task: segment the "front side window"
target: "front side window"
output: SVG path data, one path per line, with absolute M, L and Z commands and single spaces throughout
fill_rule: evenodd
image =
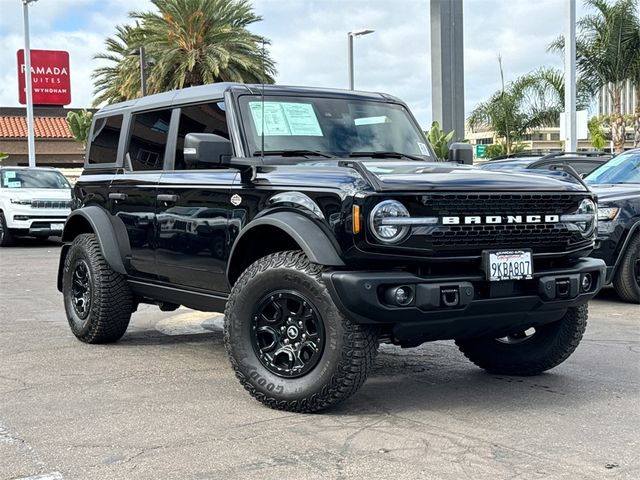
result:
M 243 95 L 239 98 L 241 118 L 250 155 L 260 154 L 264 142 L 264 153 L 284 151 L 297 151 L 320 152 L 325 155 L 340 156 L 357 156 L 371 152 L 394 152 L 430 160 L 430 151 L 424 136 L 403 106 L 392 103 L 354 99 L 276 96 L 268 95 L 263 99 L 258 95 Z
M 185 136 L 189 133 L 213 133 L 229 139 L 229 132 L 226 120 L 226 114 L 225 107 L 223 102 L 212 103 L 188 106 L 182 108 L 179 123 L 175 159 L 175 170 L 187 169 L 184 159 L 183 149 Z
M 146 112 L 132 115 L 132 124 L 127 152 L 127 157 L 126 161 L 133 171 L 154 170 L 159 170 L 163 168 L 164 159 L 167 140 L 171 117 L 171 110 L 158 110 L 160 111 Z
M 54 171 L 27 169 L 7 169 L 0 172 L 0 183 L 3 188 L 33 188 L 56 189 L 71 189 L 70 185 L 66 178 L 61 173 Z
M 109 164 L 116 163 L 119 140 L 123 119 L 123 115 L 115 115 L 110 117 L 105 117 L 96 119 L 88 153 L 88 164 Z

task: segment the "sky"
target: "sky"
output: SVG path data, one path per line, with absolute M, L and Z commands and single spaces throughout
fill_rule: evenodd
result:
M 376 30 L 373 34 L 354 39 L 355 88 L 361 90 L 386 92 L 406 101 L 422 126 L 427 129 L 431 122 L 431 105 L 429 0 L 253 0 L 254 10 L 264 19 L 252 26 L 251 31 L 271 39 L 270 53 L 277 64 L 276 84 L 348 88 L 347 59 L 347 32 L 364 28 Z M 564 67 L 561 55 L 547 51 L 547 45 L 564 31 L 566 0 L 464 0 L 465 114 L 500 88 L 499 54 L 502 58 L 506 82 L 539 67 Z M 103 51 L 105 38 L 114 34 L 116 25 L 131 22 L 127 12 L 150 10 L 154 7 L 149 0 L 40 0 L 29 6 L 31 49 L 69 50 L 72 98 L 71 107 L 90 107 L 93 99 L 92 71 L 103 64 L 92 56 Z M 19 106 L 16 51 L 24 47 L 22 0 L 0 0 L 0 107 Z M 587 12 L 578 0 L 577 11 L 578 18 Z

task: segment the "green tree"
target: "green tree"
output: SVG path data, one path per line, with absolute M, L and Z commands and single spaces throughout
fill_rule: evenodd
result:
M 85 146 L 87 141 L 93 116 L 94 115 L 90 112 L 84 109 L 78 112 L 71 111 L 67 113 L 66 120 L 75 141 Z
M 579 74 L 595 89 L 605 88 L 612 99 L 613 107 L 611 126 L 611 134 L 615 151 L 620 152 L 624 150 L 625 136 L 625 124 L 621 111 L 621 95 L 625 82 L 632 77 L 632 73 L 640 54 L 638 35 L 637 0 L 616 0 L 612 2 L 605 0 L 585 0 L 585 5 L 592 8 L 595 12 L 582 18 L 577 22 L 576 55 L 576 64 Z M 564 50 L 564 38 L 559 38 L 550 45 L 551 50 Z
M 588 122 L 588 127 L 591 143 L 594 148 L 598 150 L 602 150 L 606 144 L 606 140 L 601 128 L 602 123 L 600 118 L 593 116 Z
M 448 159 L 449 145 L 453 138 L 455 131 L 445 132 L 437 121 L 433 121 L 430 130 L 426 132 L 427 138 L 433 149 L 439 161 L 445 161 Z
M 107 52 L 95 56 L 109 61 L 111 65 L 95 70 L 96 103 L 106 101 L 113 102 L 140 96 L 139 47 L 144 46 L 147 57 L 150 61 L 147 70 L 147 90 L 149 94 L 223 81 L 250 83 L 273 83 L 275 64 L 264 48 L 270 42 L 264 37 L 251 33 L 248 27 L 262 18 L 254 13 L 249 0 L 152 0 L 155 11 L 131 12 L 130 17 L 136 20 L 136 26 L 119 26 L 114 37 L 106 40 Z
M 94 106 L 104 102 L 113 103 L 121 102 L 141 96 L 141 82 L 138 52 L 141 44 L 139 26 L 121 25 L 116 27 L 116 34 L 105 41 L 107 52 L 94 55 L 96 59 L 106 60 L 110 64 L 95 69 L 92 75 L 94 79 L 94 95 L 95 93 Z

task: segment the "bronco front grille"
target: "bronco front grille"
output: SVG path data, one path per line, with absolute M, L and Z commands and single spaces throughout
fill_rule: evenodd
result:
M 405 204 L 412 218 L 425 217 L 437 217 L 441 221 L 437 224 L 411 227 L 411 234 L 395 248 L 418 250 L 430 250 L 429 254 L 436 257 L 467 256 L 480 256 L 483 250 L 494 249 L 529 248 L 536 253 L 561 253 L 565 251 L 587 246 L 591 241 L 583 239 L 579 232 L 566 223 L 537 223 L 524 221 L 520 223 L 507 223 L 506 216 L 557 216 L 574 213 L 583 199 L 591 196 L 584 193 L 569 194 L 559 193 L 438 193 L 404 197 L 394 197 Z M 442 217 L 456 217 L 462 219 L 468 216 L 482 217 L 493 216 L 503 217 L 503 223 L 490 224 L 483 222 L 478 224 L 447 224 L 443 224 Z M 382 199 L 374 198 L 373 205 Z M 375 239 L 369 242 L 375 244 Z

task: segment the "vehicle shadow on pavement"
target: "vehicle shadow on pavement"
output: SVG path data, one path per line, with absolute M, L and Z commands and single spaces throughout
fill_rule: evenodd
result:
M 4 247 L 3 250 L 8 249 L 17 248 L 15 249 L 34 248 L 59 247 L 61 246 L 61 241 L 59 237 L 41 238 L 35 238 L 19 237 L 14 240 L 13 246 L 9 247 Z
M 345 402 L 326 412 L 331 415 L 397 413 L 415 411 L 437 411 L 443 413 L 469 410 L 491 412 L 497 411 L 516 414 L 529 410 L 539 412 L 548 409 L 556 412 L 588 403 L 597 399 L 597 392 L 592 392 L 593 396 L 584 396 L 585 385 L 583 380 L 571 373 L 563 374 L 563 366 L 532 378 L 489 374 L 470 364 L 453 346 L 442 343 L 423 347 L 413 353 L 399 350 L 395 351 L 388 348 L 379 355 L 374 370 L 361 390 Z
M 139 330 L 129 331 L 115 344 L 120 347 L 135 347 L 145 345 L 163 345 L 175 343 L 211 343 L 215 345 L 222 345 L 222 333 L 213 331 L 204 333 L 168 335 L 153 329 Z

